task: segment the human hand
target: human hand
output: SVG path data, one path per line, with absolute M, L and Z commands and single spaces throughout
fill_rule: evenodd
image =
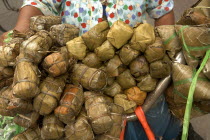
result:
M 4 43 L 4 41 L 3 43 L 4 39 L 8 38 L 6 37 L 9 31 L 4 33 L 0 36 L 0 45 L 1 47 Z

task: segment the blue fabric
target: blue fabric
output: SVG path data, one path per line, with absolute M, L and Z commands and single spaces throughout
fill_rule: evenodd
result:
M 177 137 L 181 129 L 180 121 L 170 114 L 167 104 L 165 100 L 164 96 L 161 96 L 156 102 L 153 106 L 146 114 L 147 121 L 156 137 L 157 140 L 160 138 L 158 137 L 162 137 L 166 140 L 170 140 Z M 125 136 L 125 140 L 147 140 L 147 137 L 144 131 L 144 130 L 138 120 L 136 121 L 128 122 L 126 127 Z

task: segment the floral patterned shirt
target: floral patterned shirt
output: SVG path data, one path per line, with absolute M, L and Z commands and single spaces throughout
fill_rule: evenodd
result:
M 146 12 L 153 18 L 158 18 L 164 15 L 172 10 L 174 5 L 173 0 L 107 0 L 107 5 L 105 10 L 103 10 L 103 6 L 100 2 L 104 0 L 24 0 L 23 6 L 29 5 L 34 6 L 41 10 L 44 15 L 53 15 L 62 16 L 62 22 L 72 24 L 78 26 L 80 29 L 80 34 L 86 33 L 89 29 L 103 20 L 103 12 L 104 11 L 108 21 L 110 26 L 117 20 L 121 20 L 133 27 L 136 24 L 142 22 L 146 17 Z

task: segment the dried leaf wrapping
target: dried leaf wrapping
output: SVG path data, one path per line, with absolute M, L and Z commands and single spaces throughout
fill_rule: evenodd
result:
M 188 52 L 183 49 L 182 51 L 184 55 L 184 57 L 186 61 L 186 62 L 188 65 L 194 67 L 192 68 L 197 68 L 197 67 L 201 61 L 202 60 L 192 58 L 189 54 Z
M 67 42 L 66 44 L 69 54 L 69 56 L 73 56 L 75 58 L 79 60 L 83 60 L 86 55 L 87 46 L 85 44 L 81 36 L 79 37 L 78 37 L 72 40 Z
M 10 99 L 9 103 L 7 107 L 7 109 L 13 111 L 11 112 L 15 112 L 19 114 L 24 114 L 32 112 L 33 108 L 33 106 L 31 100 L 23 100 L 19 98 L 15 98 L 15 97 L 11 99 Z
M 119 55 L 120 58 L 123 63 L 123 64 L 128 65 L 129 65 L 131 61 L 135 59 L 140 53 L 140 52 L 131 48 L 129 44 L 124 45 L 120 50 Z
M 188 92 L 191 84 L 191 82 L 193 75 L 193 68 L 189 66 L 177 63 L 174 63 L 172 66 L 173 71 L 172 76 L 172 77 L 174 84 L 174 88 L 181 94 L 186 97 L 188 96 Z M 194 95 L 194 99 L 195 101 L 208 100 L 210 99 L 210 83 L 206 77 L 205 77 L 203 73 L 200 73 L 198 77 L 197 83 L 195 89 Z
M 51 26 L 59 24 L 61 24 L 61 17 L 59 16 L 46 16 L 38 15 L 40 16 L 35 16 L 30 18 L 30 29 L 37 31 L 44 30 L 45 30 L 49 31 Z
M 9 66 L 14 66 L 15 64 L 15 60 L 18 55 L 19 55 L 19 51 L 21 44 L 23 41 L 23 39 L 21 38 L 13 38 L 10 42 L 5 44 L 4 46 L 0 46 L 0 66 L 6 67 Z
M 24 55 L 20 54 L 18 57 L 16 66 L 15 71 L 13 85 L 13 93 L 15 97 L 23 99 L 29 99 L 34 97 L 40 92 L 39 87 L 39 81 L 40 83 L 39 76 L 38 67 L 32 63 L 30 59 L 25 58 Z
M 47 54 L 47 52 L 51 47 L 53 43 L 53 39 L 49 33 L 48 31 L 43 30 L 39 32 L 38 32 L 27 40 L 25 40 L 22 44 L 19 52 L 24 54 L 26 58 L 29 58 L 34 61 L 33 62 L 37 64 L 41 62 L 42 58 Z
M 38 114 L 45 115 L 50 114 L 58 105 L 61 95 L 65 86 L 65 82 L 66 82 L 67 75 L 65 75 L 55 78 L 51 77 L 47 77 L 40 85 L 40 89 L 41 91 L 39 95 L 34 98 L 33 102 L 33 106 L 36 111 L 40 113 Z
M 11 99 L 13 98 L 12 89 L 11 87 L 6 87 L 8 88 L 4 88 L 0 90 L 0 115 L 5 116 L 14 116 L 16 113 L 7 109 L 8 104 L 10 99 Z
M 202 101 L 198 102 L 195 102 L 195 105 L 200 108 L 200 109 L 206 113 L 210 113 L 210 101 Z
M 158 80 L 154 78 L 151 77 L 149 73 L 148 75 L 138 77 L 136 80 L 139 82 L 137 85 L 140 89 L 141 90 L 146 92 L 150 92 L 154 90 L 156 87 L 157 82 Z
M 89 67 L 93 68 L 97 68 L 101 67 L 102 63 L 98 56 L 94 53 L 88 53 L 84 59 L 83 58 L 82 63 L 88 66 Z
M 64 91 L 64 94 L 61 100 L 60 101 L 60 105 L 55 109 L 54 113 L 59 119 L 61 121 L 66 124 L 74 123 L 75 119 L 81 110 L 82 106 L 84 102 L 84 95 L 82 87 L 78 86 L 70 85 L 66 85 L 66 87 Z
M 116 139 L 116 140 L 120 138 L 120 134 L 123 128 L 122 125 L 123 127 L 123 117 L 124 109 L 120 106 L 115 104 L 111 104 L 110 106 L 111 110 L 111 117 L 113 121 L 113 124 L 110 130 L 104 134 L 100 135 L 95 138 L 98 140 L 111 140 Z
M 163 58 L 165 54 L 165 49 L 163 45 L 162 40 L 160 38 L 156 37 L 156 39 L 154 43 L 150 45 L 146 48 L 145 55 L 144 55 L 147 60 L 149 63 L 159 60 Z
M 168 89 L 167 87 L 166 94 L 166 100 L 169 106 L 169 108 L 173 115 L 178 118 L 182 120 L 183 120 L 184 117 L 186 104 L 182 102 L 181 104 L 181 102 L 177 102 L 176 96 L 180 97 L 179 99 L 185 100 L 186 103 L 186 99 L 184 99 L 174 92 L 172 91 L 174 91 L 173 87 L 169 87 Z M 193 118 L 198 117 L 204 115 L 203 111 L 202 111 L 197 107 L 193 105 L 191 112 L 190 118 Z
M 124 94 L 118 94 L 114 96 L 114 103 L 122 107 L 123 107 L 123 108 L 125 112 L 126 113 L 130 113 L 134 112 L 135 108 L 136 108 L 137 104 L 133 101 L 128 100 L 127 96 Z
M 65 127 L 65 135 L 66 135 L 65 139 L 68 140 L 94 140 L 94 136 L 91 126 L 88 121 L 86 114 L 84 115 L 85 114 L 80 114 L 75 123 L 70 124 Z
M 106 70 L 108 76 L 111 77 L 116 77 L 120 75 L 124 70 L 125 72 L 126 67 L 125 69 L 125 64 L 124 66 L 118 55 L 116 55 L 111 59 L 110 59 L 107 65 Z
M 134 33 L 132 37 L 130 42 L 131 46 L 131 48 L 134 48 L 132 49 L 138 50 L 142 52 L 146 52 L 145 51 L 148 45 L 150 45 L 154 43 L 155 42 L 155 38 L 154 27 L 152 25 L 145 23 L 146 24 L 141 24 L 137 27 L 134 29 Z
M 95 49 L 95 54 L 99 57 L 101 61 L 106 61 L 114 57 L 115 54 L 115 50 L 111 43 L 107 40 L 106 40 L 103 44 Z
M 136 86 L 136 82 L 132 75 L 130 74 L 130 70 L 127 70 L 125 71 L 118 76 L 116 80 L 118 84 L 123 88 L 121 89 L 126 89 Z
M 60 25 L 55 25 L 51 26 L 50 31 L 50 32 L 53 36 L 56 41 L 62 46 L 65 46 L 67 42 L 79 36 L 79 28 L 76 27 L 76 26 L 69 24 L 58 24 Z
M 12 140 L 43 140 L 41 139 L 41 135 L 40 128 L 38 127 L 35 129 L 30 129 L 30 128 L 19 134 L 12 138 Z
M 52 115 L 45 116 L 43 120 L 43 127 L 41 129 L 41 138 L 44 139 L 58 139 L 63 137 L 64 133 L 64 126 L 62 122 L 61 121 L 60 122 L 58 118 L 53 115 L 55 114 L 50 114 Z
M 13 77 L 14 73 L 14 72 L 13 68 L 9 67 L 0 67 L 0 80 L 7 78 Z
M 106 36 L 107 38 L 107 34 L 109 30 L 109 26 L 107 21 L 102 21 L 104 22 L 101 22 L 96 25 L 87 32 L 82 35 L 82 38 L 84 41 L 89 50 L 94 51 L 94 49 L 95 49 L 100 46 L 101 46 L 103 42 L 107 39 Z
M 177 34 L 178 32 L 179 37 L 182 42 L 183 46 L 183 50 L 186 51 L 185 55 L 188 55 L 187 64 L 191 66 L 190 64 L 190 61 L 199 60 L 197 61 L 202 60 L 207 50 L 210 49 L 210 29 L 206 27 L 202 27 L 186 26 L 176 25 L 178 26 L 175 26 Z M 197 66 L 198 65 L 193 65 L 192 67 L 196 68 Z M 185 57 L 186 59 L 186 56 Z
M 124 94 L 126 94 L 128 98 L 128 99 L 133 101 L 138 105 L 142 105 L 143 104 L 145 99 L 147 95 L 147 93 L 143 91 L 142 91 L 137 87 L 133 87 L 131 88 L 130 88 L 124 91 Z
M 166 54 L 162 60 L 159 60 L 151 63 L 150 66 L 150 73 L 151 77 L 156 78 L 163 78 L 169 75 L 170 75 L 171 71 L 171 61 L 167 55 Z
M 75 64 L 73 68 L 72 79 L 73 84 L 77 85 L 80 84 L 85 88 L 89 90 L 100 90 L 104 88 L 107 84 L 107 77 L 105 72 L 99 69 L 91 68 L 88 67 L 88 66 L 81 64 Z
M 20 126 L 27 128 L 33 128 L 37 127 L 37 120 L 38 120 L 40 115 L 38 115 L 40 114 L 36 112 L 32 112 L 28 114 L 20 115 L 20 114 L 14 117 L 14 123 L 15 123 Z
M 134 31 L 133 31 L 132 27 L 131 27 L 127 24 L 122 21 L 118 20 L 119 21 L 114 22 L 112 26 L 111 27 L 111 28 L 108 33 L 107 36 L 108 41 L 116 48 L 119 49 L 128 42 L 128 41 L 132 36 Z
M 87 116 L 89 117 L 91 124 L 93 130 L 95 134 L 101 134 L 107 132 L 112 126 L 113 121 L 112 121 L 109 107 L 104 97 L 99 95 L 95 93 L 90 92 L 86 92 L 84 93 L 85 97 L 85 107 L 87 111 Z
M 115 77 L 108 77 L 107 80 L 107 86 L 108 86 L 112 85 L 115 81 Z M 105 71 L 105 70 L 104 69 L 104 71 Z
M 160 26 L 157 26 L 156 29 L 162 40 L 165 47 L 165 49 L 167 53 L 172 60 L 174 59 L 176 54 L 181 50 L 181 43 L 176 33 L 174 25 L 164 25 Z
M 54 77 L 59 76 L 67 72 L 67 71 L 69 67 L 69 63 L 70 65 L 69 61 L 73 61 L 73 59 L 68 60 L 70 59 L 69 58 L 68 53 L 66 47 L 62 47 L 60 52 L 53 53 L 49 55 L 46 57 L 45 58 L 42 63 L 43 67 L 48 73 Z
M 13 77 L 9 78 L 7 78 L 0 80 L 0 89 L 2 89 L 4 87 L 10 86 L 13 82 Z
M 135 77 L 143 76 L 149 73 L 149 66 L 147 61 L 144 56 L 140 56 L 138 57 L 131 62 L 129 66 L 131 74 Z
M 196 10 L 198 9 L 191 8 L 186 10 L 185 11 L 181 17 L 178 21 L 177 24 L 182 25 L 195 25 L 206 24 L 210 23 L 210 18 L 205 15 L 205 14 L 200 11 Z
M 207 62 L 203 69 L 203 72 L 205 76 L 209 79 L 210 79 L 210 58 L 208 58 Z
M 113 97 L 117 94 L 122 93 L 122 89 L 120 85 L 116 82 L 115 82 L 109 86 L 107 86 L 104 90 L 104 92 L 105 94 L 110 96 Z

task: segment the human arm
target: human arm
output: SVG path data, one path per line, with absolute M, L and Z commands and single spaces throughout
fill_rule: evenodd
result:
M 170 12 L 157 19 L 155 19 L 155 26 L 166 25 L 174 25 L 175 23 L 174 13 L 172 9 Z
M 62 2 L 58 2 L 57 0 L 55 4 L 53 1 L 49 1 L 49 4 L 47 0 L 41 0 L 43 1 L 37 0 L 24 0 L 24 3 L 21 9 L 20 10 L 17 22 L 14 28 L 12 28 L 20 32 L 25 32 L 29 29 L 29 25 L 30 19 L 32 16 L 43 15 L 60 15 L 60 9 Z M 3 45 L 3 40 L 8 37 L 6 36 L 9 31 L 4 33 L 0 36 L 0 45 Z
M 173 9 L 174 5 L 174 1 L 172 0 L 148 0 L 148 3 L 147 12 L 151 18 L 155 19 L 155 26 L 166 25 L 171 25 L 175 24 L 174 14 Z

